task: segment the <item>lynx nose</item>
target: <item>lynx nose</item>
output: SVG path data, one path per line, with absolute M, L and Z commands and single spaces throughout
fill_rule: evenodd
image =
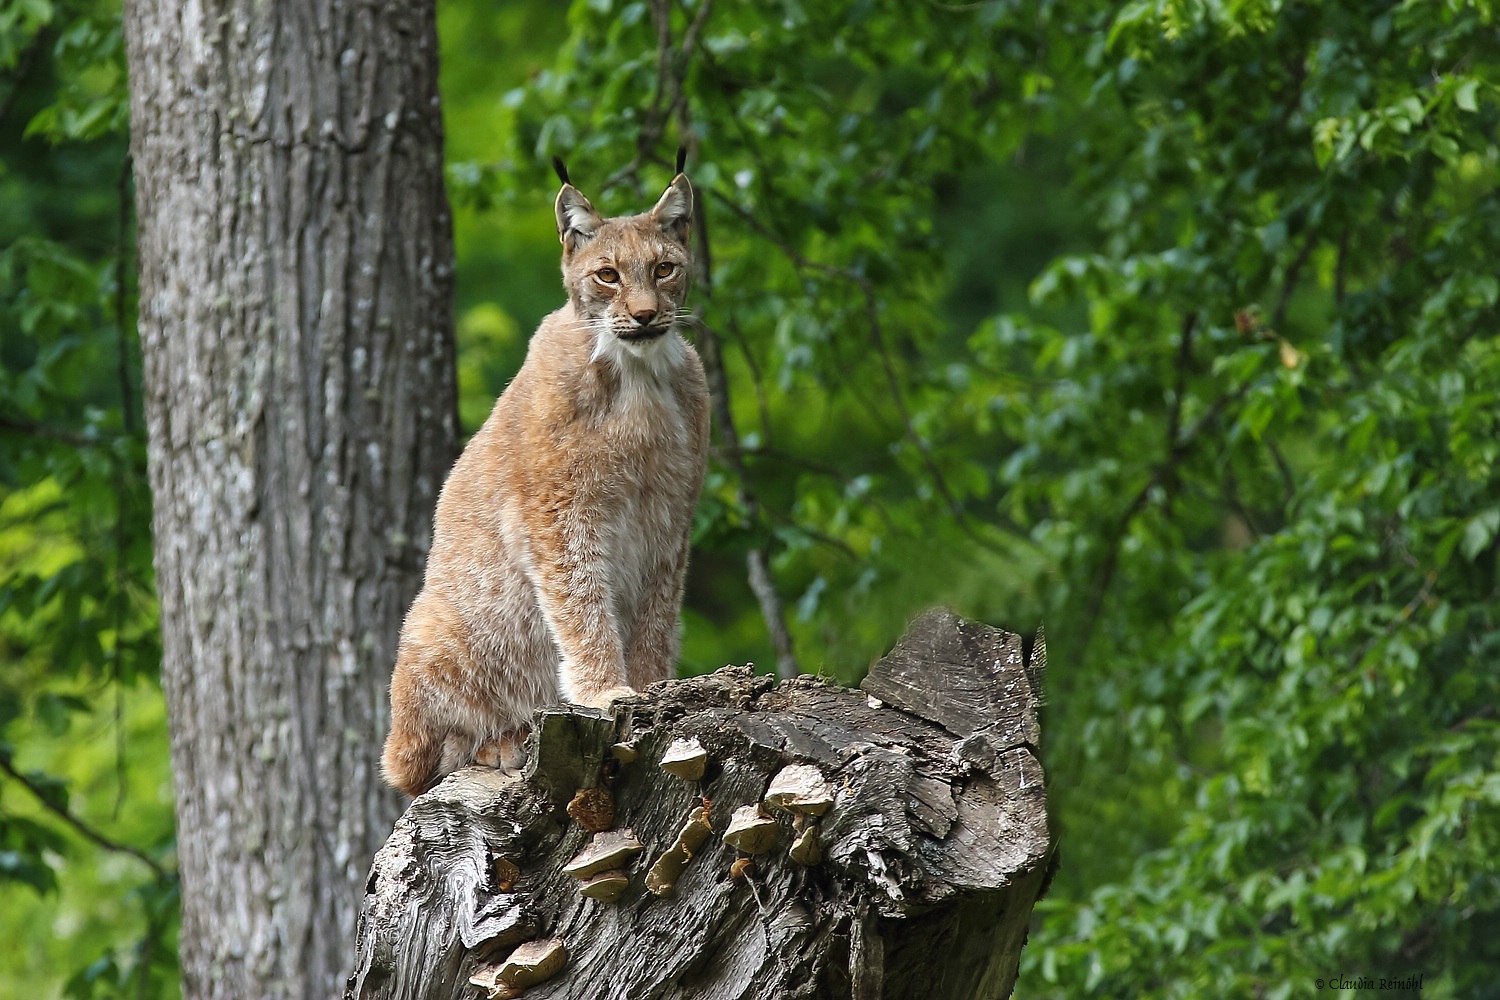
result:
M 636 324 L 643 327 L 650 324 L 657 314 L 657 310 L 653 308 L 632 309 L 631 314 Z

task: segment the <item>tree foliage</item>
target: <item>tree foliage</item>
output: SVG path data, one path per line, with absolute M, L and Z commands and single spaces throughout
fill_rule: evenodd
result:
M 699 517 L 684 650 L 687 670 L 774 656 L 745 557 L 760 553 L 801 666 L 852 680 L 916 607 L 937 602 L 1013 628 L 1047 620 L 1052 651 L 1045 753 L 1065 863 L 1023 955 L 1022 996 L 1309 996 L 1331 974 L 1424 977 L 1424 995 L 1477 995 L 1500 957 L 1497 617 L 1500 237 L 1497 25 L 1488 2 L 957 2 L 574 2 L 562 27 L 541 2 L 503 8 L 455 0 L 443 6 L 444 90 L 458 237 L 462 411 L 471 430 L 519 363 L 530 328 L 559 301 L 547 160 L 557 153 L 603 211 L 638 211 L 656 198 L 682 141 L 702 206 L 698 340 L 722 369 L 733 436 L 723 422 Z M 20 774 L 65 764 L 67 733 L 110 723 L 115 695 L 156 669 L 142 448 L 135 418 L 127 222 L 122 215 L 117 11 L 81 2 L 14 4 L 0 20 L 4 149 L 0 258 L 0 643 L 17 667 L 0 676 L 0 758 Z M 78 832 L 10 777 L 0 799 L 0 908 L 81 875 Z M 112 917 L 111 969 L 77 981 L 79 993 L 130 980 L 131 942 L 164 940 L 171 884 L 132 861 L 142 905 Z M 30 778 L 45 800 L 95 824 L 108 817 L 112 747 L 73 760 L 71 795 L 49 777 Z M 169 816 L 128 831 L 150 859 L 169 863 Z M 131 773 L 163 773 L 160 731 L 122 758 Z
M 159 691 L 154 685 L 159 660 L 143 437 L 140 426 L 129 176 L 124 137 L 126 98 L 118 6 L 107 2 L 39 2 L 0 7 L 0 342 L 0 661 L 0 903 L 14 952 L 30 959 L 0 971 L 0 993 L 39 996 L 35 967 L 43 966 L 42 982 L 77 997 L 138 996 L 175 992 L 175 877 L 170 866 L 171 812 Z
M 1488 984 L 1499 938 L 1493 860 L 1500 819 L 1496 762 L 1496 415 L 1497 182 L 1495 26 L 1486 7 L 1454 4 L 1248 5 L 1234 15 L 1198 5 L 1138 4 L 1105 23 L 1087 103 L 1108 130 L 1092 129 L 1076 160 L 1102 230 L 1096 253 L 1060 258 L 1040 274 L 1032 293 L 1078 296 L 1091 309 L 1087 330 L 1032 339 L 1065 382 L 1036 400 L 1062 432 L 1025 435 L 1030 461 L 1012 498 L 1040 525 L 1057 564 L 1092 587 L 1082 622 L 1099 633 L 1084 653 L 1089 690 L 1060 685 L 1082 740 L 1068 758 L 1086 776 L 1064 802 L 1112 784 L 1100 811 L 1114 819 L 1170 803 L 1156 840 L 1119 845 L 1137 858 L 1110 879 L 1052 901 L 1029 966 L 1064 993 L 1304 996 L 1331 970 L 1386 978 L 1422 974 L 1438 995 L 1474 995 Z M 1109 756 L 1145 765 L 1112 782 Z M 1069 502 L 1069 494 L 1111 498 L 1108 504 Z

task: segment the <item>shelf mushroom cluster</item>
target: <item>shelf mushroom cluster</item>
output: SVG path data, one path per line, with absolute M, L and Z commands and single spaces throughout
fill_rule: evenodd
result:
M 754 857 L 773 851 L 780 839 L 781 825 L 775 813 L 789 814 L 794 834 L 787 852 L 792 861 L 807 867 L 821 862 L 820 821 L 835 805 L 835 790 L 816 766 L 790 763 L 772 778 L 761 800 L 736 807 L 720 839 L 739 854 L 730 869 L 736 879 L 749 870 Z M 579 881 L 579 894 L 605 903 L 617 903 L 630 883 L 630 864 L 646 849 L 631 828 L 613 829 L 614 803 L 607 786 L 579 790 L 567 807 L 568 814 L 591 834 L 589 842 L 562 870 Z M 519 946 L 504 963 L 482 967 L 469 981 L 488 991 L 488 1000 L 510 1000 L 530 986 L 557 974 L 567 961 L 566 945 L 560 938 L 533 940 Z M 708 799 L 690 809 L 673 841 L 649 866 L 644 881 L 645 889 L 658 898 L 672 895 L 679 879 L 713 832 Z M 696 736 L 672 740 L 659 762 L 661 769 L 691 783 L 703 780 L 710 757 Z M 626 765 L 640 758 L 639 741 L 617 743 L 610 749 L 614 760 Z M 513 862 L 499 858 L 496 876 L 506 892 L 512 888 L 520 875 Z

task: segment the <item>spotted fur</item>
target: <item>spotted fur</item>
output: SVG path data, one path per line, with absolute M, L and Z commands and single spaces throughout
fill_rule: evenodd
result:
M 391 689 L 392 727 L 384 748 L 383 773 L 387 782 L 414 796 L 471 761 L 510 768 L 521 763 L 521 742 L 535 708 L 561 699 L 599 707 L 672 673 L 679 649 L 679 618 L 692 518 L 705 471 L 709 427 L 707 386 L 697 354 L 677 330 L 693 274 L 690 235 L 694 191 L 680 171 L 651 212 L 603 220 L 558 164 L 556 211 L 568 304 L 545 318 L 531 341 L 526 361 L 452 470 L 439 499 L 426 579 L 404 622 Z

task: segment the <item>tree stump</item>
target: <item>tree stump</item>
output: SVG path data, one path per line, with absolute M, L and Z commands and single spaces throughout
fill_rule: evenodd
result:
M 1027 656 L 1021 638 L 937 610 L 921 616 L 855 692 L 806 675 L 780 684 L 743 666 L 660 684 L 606 712 L 561 705 L 537 713 L 524 776 L 477 768 L 462 770 L 413 802 L 374 861 L 359 921 L 356 970 L 345 989 L 348 1000 L 484 997 L 567 998 L 1004 998 L 1013 988 L 1032 907 L 1045 888 L 1052 858 L 1036 714 L 1046 650 L 1041 637 Z

